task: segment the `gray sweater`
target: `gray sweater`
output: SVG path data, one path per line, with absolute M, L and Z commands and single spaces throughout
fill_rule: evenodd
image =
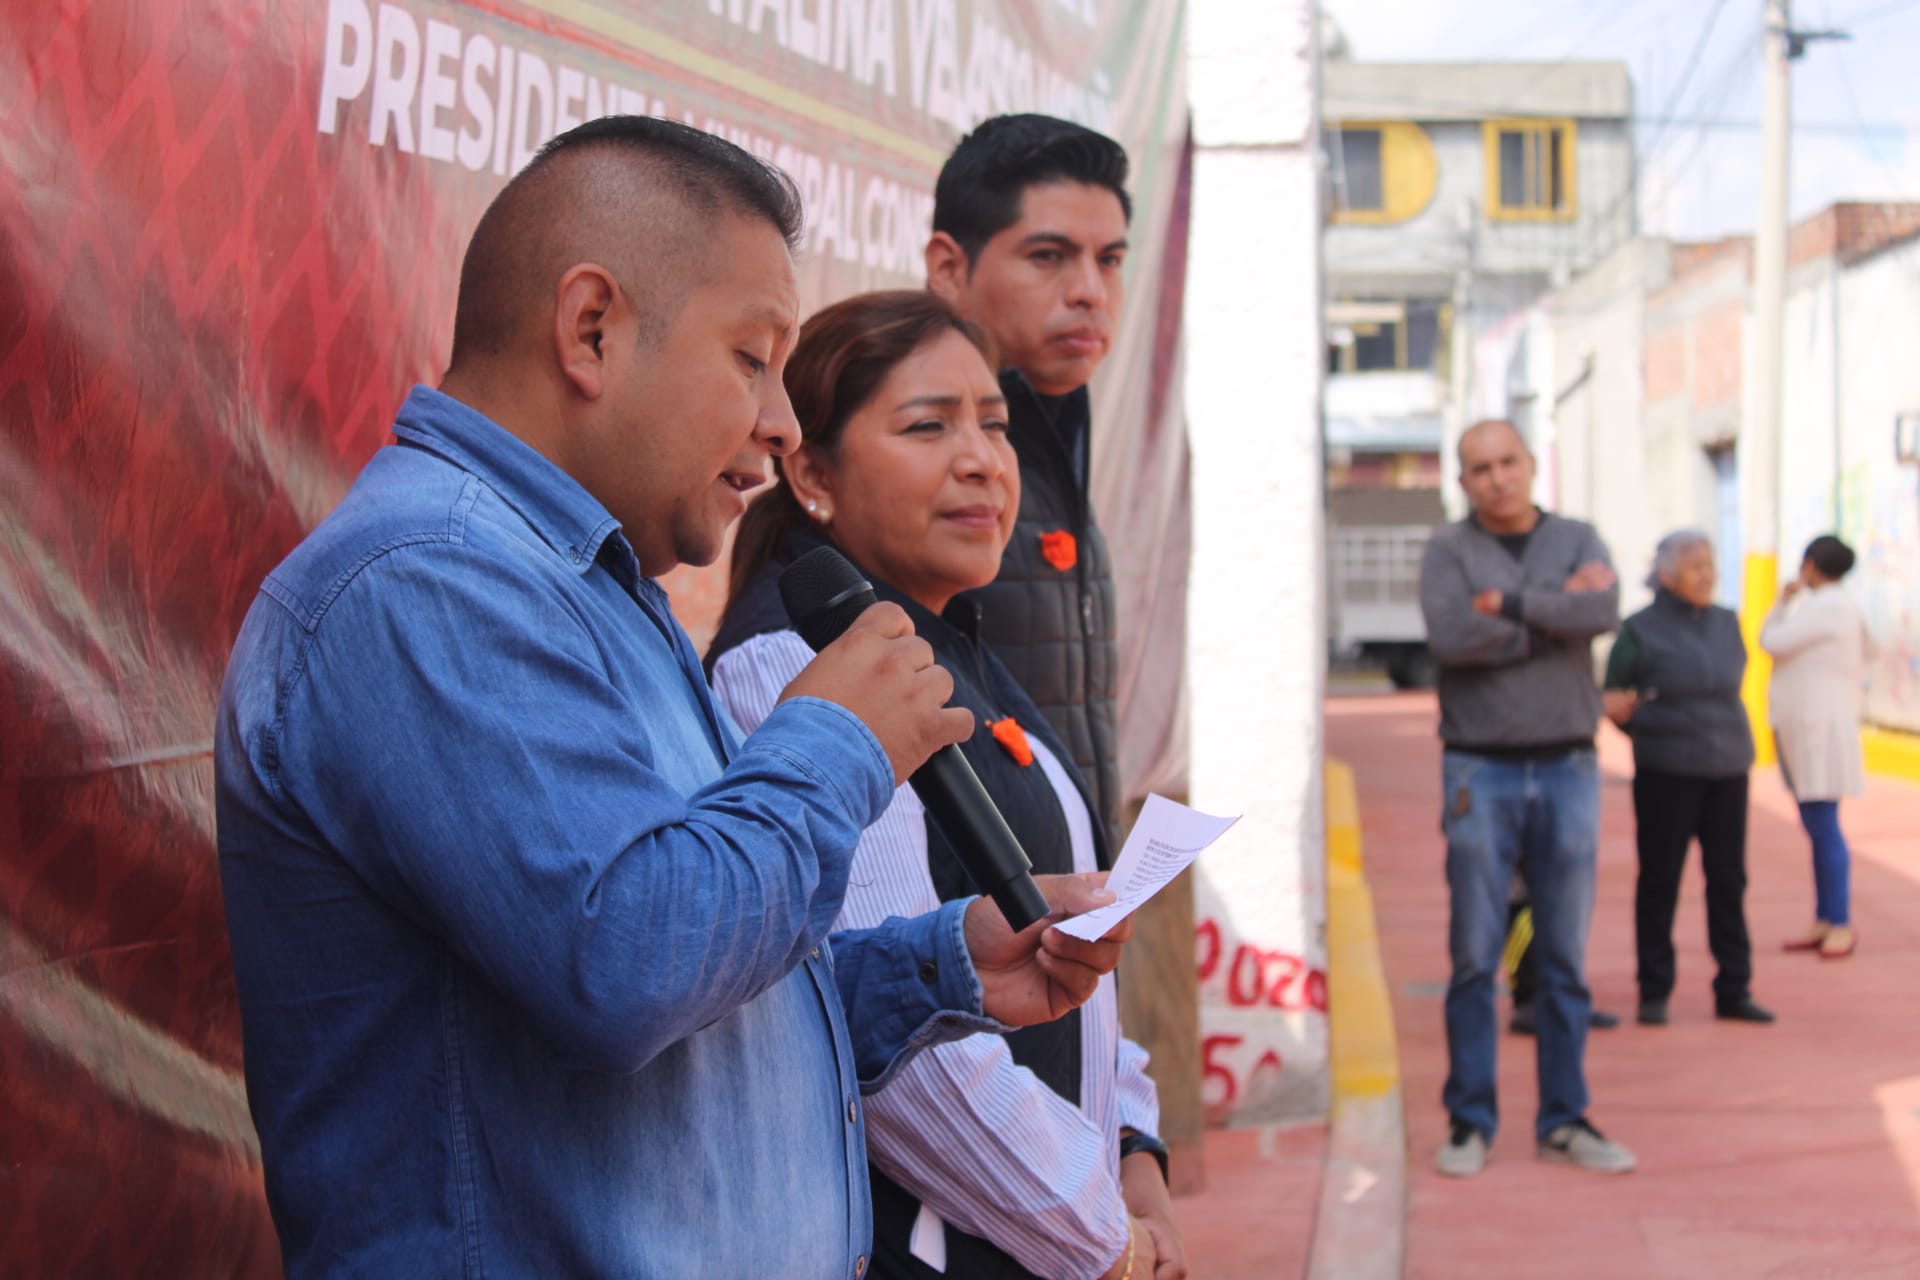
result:
M 1421 574 L 1421 602 L 1430 650 L 1439 664 L 1440 736 L 1450 748 L 1507 752 L 1578 745 L 1592 742 L 1602 710 L 1591 659 L 1591 639 L 1618 626 L 1618 590 L 1567 594 L 1563 584 L 1581 566 L 1596 561 L 1611 563 L 1607 550 L 1590 524 L 1543 513 L 1519 559 L 1470 518 L 1436 530 L 1426 547 Z M 1506 597 L 1502 616 L 1482 615 L 1472 608 L 1476 595 L 1493 588 Z

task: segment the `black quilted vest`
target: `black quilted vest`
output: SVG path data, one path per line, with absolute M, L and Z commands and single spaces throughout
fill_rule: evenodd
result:
M 1090 784 L 1109 841 L 1116 841 L 1121 803 L 1115 693 L 1117 677 L 1115 599 L 1111 561 L 1069 448 L 1072 440 L 1090 441 L 1090 406 L 1085 387 L 1048 405 L 1015 369 L 1000 375 L 1009 410 L 1010 438 L 1020 461 L 1022 495 L 1016 528 L 995 583 L 969 594 L 982 605 L 982 637 L 1031 697 Z M 1072 534 L 1077 546 L 1076 564 L 1063 571 L 1044 558 L 1042 534 L 1063 530 Z
M 1040 874 L 1073 871 L 1068 828 L 1057 797 L 1038 762 L 1022 768 L 991 735 L 988 724 L 1009 715 L 1064 764 L 1074 758 L 1000 661 L 979 642 L 981 604 L 963 595 L 939 617 L 867 573 L 879 598 L 900 604 L 956 683 L 951 705 L 966 706 L 976 714 L 976 732 L 960 747 Z M 789 531 L 775 560 L 764 566 L 729 605 L 708 657 L 708 669 L 721 654 L 755 636 L 792 627 L 778 594 L 778 573 L 797 556 L 828 541 L 811 528 Z M 1011 1056 L 1060 1096 L 1078 1105 L 1082 1062 L 1079 1009 L 1055 1021 L 1006 1034 Z M 870 1165 L 874 1221 L 873 1277 L 937 1277 L 909 1253 L 909 1237 L 921 1203 L 915 1196 Z M 993 1244 L 947 1226 L 948 1276 L 987 1280 L 1030 1274 Z M 978 893 L 942 832 L 930 822 L 927 829 L 929 869 L 935 888 L 943 902 Z M 1111 866 L 1111 854 L 1102 822 L 1092 822 L 1098 866 Z M 1095 816 L 1092 796 L 1077 769 L 1066 768 Z
M 1747 772 L 1755 755 L 1749 720 L 1740 695 L 1747 657 L 1736 614 L 1720 606 L 1694 607 L 1662 588 L 1651 605 L 1627 619 L 1622 630 L 1630 629 L 1640 648 L 1634 676 L 1643 698 L 1629 723 L 1636 770 L 1688 777 L 1732 777 Z

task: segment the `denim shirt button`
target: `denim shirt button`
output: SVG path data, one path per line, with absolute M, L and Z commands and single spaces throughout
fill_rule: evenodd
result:
M 857 1279 L 863 1276 L 867 1260 L 863 1254 L 857 1260 L 854 1275 Z
M 857 1102 L 849 1101 L 847 1111 L 849 1124 L 858 1123 Z
M 918 974 L 921 980 L 928 985 L 932 985 L 937 981 L 938 975 L 937 964 L 931 960 L 927 960 L 919 967 Z
M 811 950 L 809 959 L 818 961 L 820 957 L 820 949 L 816 946 Z

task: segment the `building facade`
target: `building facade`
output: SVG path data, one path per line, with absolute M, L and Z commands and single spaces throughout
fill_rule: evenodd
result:
M 1337 520 L 1350 513 L 1370 523 L 1432 523 L 1454 508 L 1452 444 L 1463 427 L 1482 416 L 1514 416 L 1525 427 L 1533 407 L 1523 393 L 1532 386 L 1529 312 L 1548 291 L 1585 271 L 1633 236 L 1635 215 L 1631 80 L 1620 63 L 1487 63 L 1393 64 L 1330 60 L 1324 68 L 1325 262 L 1329 508 Z
M 1551 443 L 1542 455 L 1542 504 L 1595 521 L 1622 568 L 1624 605 L 1634 608 L 1650 594 L 1640 579 L 1658 538 L 1678 528 L 1697 528 L 1714 537 L 1722 603 L 1751 610 L 1770 601 L 1742 602 L 1742 505 L 1751 500 L 1752 468 L 1742 466 L 1742 431 L 1756 394 L 1751 374 L 1753 255 L 1750 237 L 1734 237 L 1701 245 L 1638 237 L 1546 299 L 1533 332 L 1552 357 L 1525 396 L 1545 408 L 1536 434 Z M 1865 712 L 1868 722 L 1897 733 L 1920 734 L 1920 363 L 1910 355 L 1920 328 L 1920 203 L 1840 203 L 1794 225 L 1789 236 L 1777 494 L 1780 573 L 1793 573 L 1801 550 L 1818 533 L 1839 532 L 1861 555 L 1852 584 L 1882 649 L 1869 672 Z

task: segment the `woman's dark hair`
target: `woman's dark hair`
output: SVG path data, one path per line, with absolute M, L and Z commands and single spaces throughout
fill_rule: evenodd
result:
M 848 419 L 863 407 L 897 365 L 934 339 L 950 331 L 958 333 L 979 350 L 990 370 L 998 368 L 997 352 L 987 334 L 929 291 L 877 291 L 845 299 L 816 312 L 803 326 L 784 373 L 784 384 L 801 428 L 804 446 L 833 457 Z M 776 458 L 774 486 L 748 508 L 737 530 L 730 561 L 729 598 L 736 600 L 761 567 L 774 558 L 788 529 L 809 524 Z
M 1804 560 L 1811 563 L 1822 576 L 1833 581 L 1840 581 L 1853 568 L 1856 561 L 1855 551 L 1838 537 L 1831 535 L 1820 535 L 1809 543 L 1804 554 Z

